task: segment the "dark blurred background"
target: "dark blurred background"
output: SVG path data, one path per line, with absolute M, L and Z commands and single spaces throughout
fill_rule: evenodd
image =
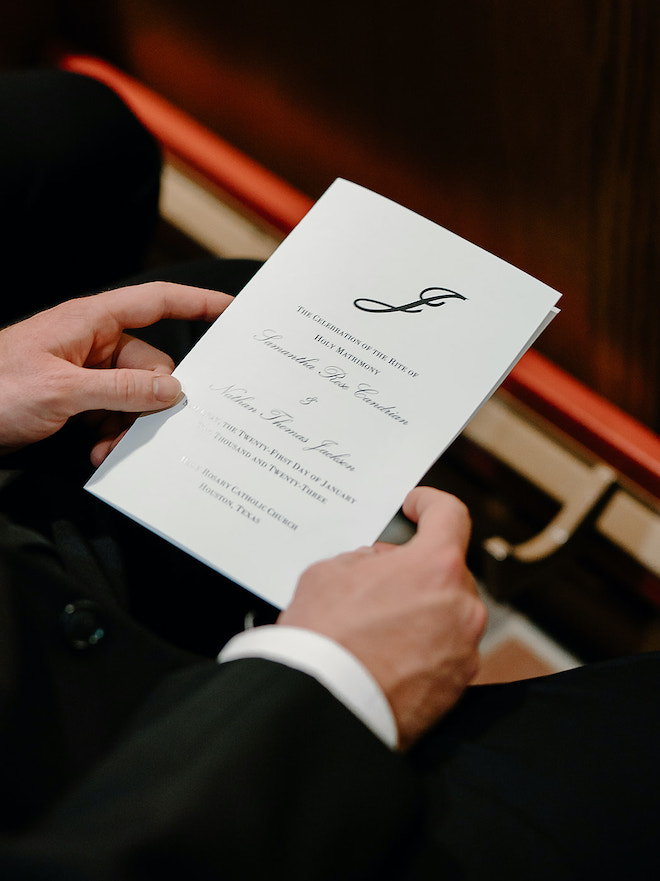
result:
M 537 347 L 561 366 L 655 430 L 660 432 L 660 293 L 658 281 L 660 101 L 660 4 L 655 0 L 553 0 L 545 5 L 521 0 L 407 0 L 364 0 L 315 5 L 303 0 L 220 2 L 216 0 L 27 0 L 0 0 L 0 68 L 46 64 L 61 47 L 95 53 L 131 72 L 314 198 L 337 176 L 347 177 L 390 196 L 524 269 L 564 293 L 561 316 L 543 336 Z

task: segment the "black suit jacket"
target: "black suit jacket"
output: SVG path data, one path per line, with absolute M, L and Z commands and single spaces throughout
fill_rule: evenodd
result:
M 409 845 L 421 804 L 421 785 L 406 761 L 386 748 L 313 678 L 264 660 L 242 660 L 222 665 L 172 646 L 139 624 L 97 583 L 84 586 L 64 570 L 52 545 L 37 533 L 3 519 L 0 523 L 0 753 L 3 838 L 0 850 L 0 878 L 152 879 L 169 869 L 182 878 L 384 878 Z
M 0 504 L 12 516 L 0 517 L 0 879 L 35 881 L 151 881 L 167 871 L 183 879 L 466 879 L 499 878 L 542 881 L 576 877 L 620 878 L 632 855 L 647 877 L 657 877 L 657 732 L 660 728 L 660 690 L 660 658 L 649 656 L 509 685 L 470 689 L 460 704 L 405 757 L 390 751 L 314 679 L 274 662 L 252 659 L 217 665 L 214 654 L 242 620 L 244 592 L 237 599 L 215 573 L 113 512 L 79 490 L 83 479 L 58 479 L 68 446 L 38 458 L 4 489 L 0 471 Z M 107 551 L 115 532 L 125 529 L 120 546 L 138 548 L 125 559 Z

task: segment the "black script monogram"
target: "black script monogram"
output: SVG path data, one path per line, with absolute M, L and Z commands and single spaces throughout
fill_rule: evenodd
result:
M 417 300 L 401 305 L 394 305 L 371 299 L 361 298 L 354 300 L 354 306 L 362 311 L 379 313 L 394 312 L 419 313 L 424 306 L 435 307 L 443 306 L 449 299 L 467 300 L 467 297 L 449 289 L 440 287 L 428 287 L 421 291 Z M 431 294 L 434 290 L 442 293 Z

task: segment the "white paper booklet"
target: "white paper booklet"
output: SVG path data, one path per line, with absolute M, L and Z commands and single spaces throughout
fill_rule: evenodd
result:
M 510 265 L 414 213 L 357 185 L 339 179 L 334 183 L 175 371 L 187 398 L 168 412 L 142 416 L 86 486 L 92 493 L 278 607 L 287 606 L 302 571 L 313 562 L 375 541 L 399 508 L 406 495 L 501 382 L 524 351 L 555 315 L 558 293 Z

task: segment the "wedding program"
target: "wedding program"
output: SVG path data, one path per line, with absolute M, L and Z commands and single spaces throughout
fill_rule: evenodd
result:
M 522 354 L 557 313 L 558 293 L 530 276 L 415 213 L 357 185 L 337 179 L 175 370 L 186 397 L 168 412 L 142 415 L 86 485 L 93 494 L 281 609 L 289 603 L 300 575 L 313 562 L 374 542 L 399 509 L 404 498 L 498 386 Z

